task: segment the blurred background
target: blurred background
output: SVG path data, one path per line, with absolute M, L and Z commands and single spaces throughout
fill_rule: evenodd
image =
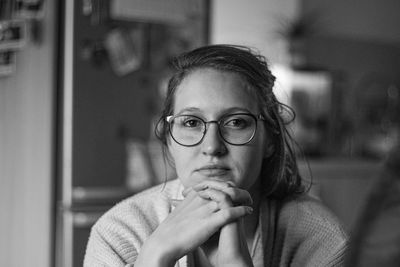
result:
M 374 180 L 378 178 L 387 153 L 399 140 L 400 32 L 400 2 L 396 0 L 323 1 L 319 0 L 256 0 L 250 1 L 226 0 L 1 0 L 0 6 L 0 266 L 81 266 L 90 228 L 100 215 L 121 199 L 173 177 L 175 172 L 163 160 L 160 147 L 153 134 L 153 127 L 159 113 L 169 72 L 168 61 L 179 53 L 203 44 L 228 43 L 247 45 L 257 50 L 266 57 L 277 80 L 275 91 L 281 101 L 293 106 L 298 115 L 291 127 L 301 148 L 300 169 L 306 179 L 313 179 L 312 194 L 318 197 L 340 218 L 347 229 L 352 232 Z

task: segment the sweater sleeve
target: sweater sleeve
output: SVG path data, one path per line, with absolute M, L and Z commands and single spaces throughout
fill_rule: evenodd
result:
M 277 229 L 278 246 L 279 262 L 278 266 L 285 267 L 291 266 L 324 267 L 331 267 L 344 266 L 345 253 L 348 245 L 348 239 L 347 235 L 336 217 L 320 203 L 318 201 L 308 198 L 290 202 L 282 208 Z
M 84 267 L 112 266 L 119 267 L 127 267 L 131 265 L 126 262 L 130 258 L 134 262 L 136 258 L 137 253 L 136 249 L 132 246 L 128 244 L 122 239 L 118 235 L 118 233 L 104 229 L 101 225 L 97 224 L 92 228 L 89 240 L 87 245 L 85 257 L 84 262 Z M 126 256 L 130 255 L 130 257 Z
M 92 228 L 86 249 L 84 264 L 85 267 L 107 266 L 124 267 L 133 265 L 138 255 L 143 244 L 152 233 L 158 226 L 161 221 L 168 215 L 170 206 L 159 193 L 155 190 L 156 194 L 149 193 L 139 194 L 117 205 L 103 215 L 95 224 Z
M 307 236 L 299 243 L 297 248 L 293 255 L 291 266 L 310 266 L 329 267 L 344 266 L 345 253 L 347 246 L 347 238 L 344 234 L 333 229 L 314 222 L 312 226 L 306 224 L 299 224 L 300 228 L 302 225 L 307 232 Z M 312 227 L 312 229 L 306 229 L 308 227 Z

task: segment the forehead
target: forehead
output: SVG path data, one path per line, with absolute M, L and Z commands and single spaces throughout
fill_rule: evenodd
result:
M 252 90 L 246 81 L 241 76 L 236 73 L 211 69 L 198 69 L 187 75 L 178 87 L 174 97 L 174 114 L 178 113 L 186 109 L 197 109 L 204 113 L 209 113 L 213 114 L 218 113 L 224 113 L 224 111 L 234 109 L 241 109 L 249 111 L 247 112 L 257 113 L 258 107 L 257 100 Z

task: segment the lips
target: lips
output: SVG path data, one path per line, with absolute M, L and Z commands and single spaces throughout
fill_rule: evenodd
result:
M 206 165 L 208 166 L 203 166 L 195 171 L 204 176 L 210 177 L 223 176 L 227 175 L 230 171 L 230 168 L 220 165 Z

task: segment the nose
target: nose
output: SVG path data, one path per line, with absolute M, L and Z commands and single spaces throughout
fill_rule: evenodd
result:
M 223 155 L 227 152 L 227 148 L 225 143 L 220 135 L 218 127 L 219 127 L 217 123 L 210 123 L 201 144 L 202 146 L 202 152 L 204 155 L 219 156 Z

